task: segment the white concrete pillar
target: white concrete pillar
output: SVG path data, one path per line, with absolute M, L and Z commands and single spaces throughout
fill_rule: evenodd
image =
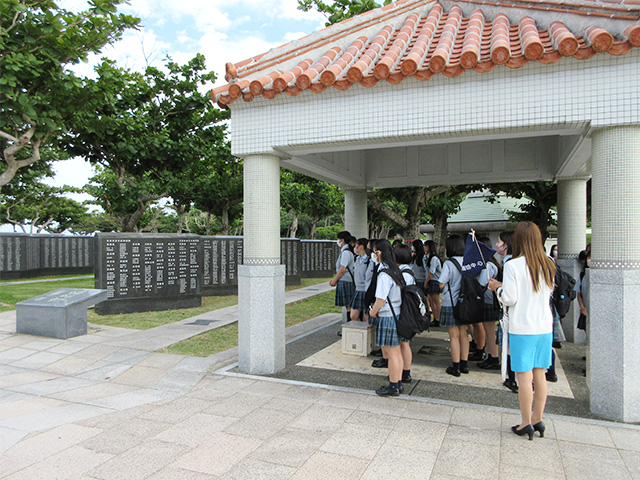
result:
M 367 194 L 366 189 L 344 188 L 345 200 L 345 229 L 357 238 L 368 238 Z
M 640 125 L 614 127 L 598 130 L 593 133 L 592 173 L 592 265 L 589 274 L 590 290 L 588 310 L 588 330 L 590 349 L 588 374 L 590 385 L 590 405 L 592 412 L 616 420 L 628 422 L 640 422 L 640 376 L 637 371 L 640 360 L 640 252 L 640 153 Z
M 239 266 L 238 276 L 239 280 L 238 293 L 239 319 L 238 347 L 239 369 L 245 372 L 257 374 L 274 373 L 285 368 L 285 266 L 280 264 L 280 158 L 274 155 L 262 154 L 244 156 L 244 238 L 243 265 Z
M 578 280 L 581 268 L 577 260 L 579 254 L 586 246 L 587 208 L 587 179 L 570 179 L 558 179 L 558 266 Z M 586 335 L 584 331 L 577 329 L 577 323 L 580 311 L 576 300 L 567 315 L 562 321 L 562 325 L 567 340 L 576 343 L 586 343 Z

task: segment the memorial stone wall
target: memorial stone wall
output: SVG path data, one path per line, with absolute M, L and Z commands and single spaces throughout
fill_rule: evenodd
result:
M 96 288 L 107 290 L 107 300 L 96 306 L 96 312 L 100 314 L 125 313 L 196 307 L 201 305 L 203 274 L 203 243 L 200 236 L 185 234 L 108 234 L 97 234 L 96 282 Z
M 335 267 L 339 251 L 335 241 L 311 240 L 301 240 L 301 250 L 300 254 L 301 260 L 300 269 L 302 277 L 313 278 L 329 277 L 335 275 Z
M 28 234 L 0 234 L 0 279 L 19 279 L 50 275 L 79 274 L 92 273 L 94 264 L 94 237 L 85 236 L 42 235 Z

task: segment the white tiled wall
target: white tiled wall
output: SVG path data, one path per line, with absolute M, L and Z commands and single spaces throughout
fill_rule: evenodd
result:
M 272 151 L 273 147 L 285 149 L 302 145 L 325 145 L 328 152 L 344 145 L 365 146 L 375 143 L 391 143 L 433 138 L 450 138 L 506 132 L 530 132 L 550 126 L 562 129 L 590 123 L 594 127 L 640 123 L 640 48 L 620 57 L 600 53 L 588 61 L 565 58 L 550 66 L 533 61 L 518 70 L 499 65 L 486 74 L 469 71 L 456 78 L 448 78 L 440 74 L 425 82 L 410 78 L 397 85 L 382 81 L 369 89 L 356 84 L 344 92 L 331 88 L 320 94 L 305 92 L 294 98 L 283 93 L 271 101 L 260 97 L 249 103 L 239 100 L 232 104 L 232 152 L 239 156 Z

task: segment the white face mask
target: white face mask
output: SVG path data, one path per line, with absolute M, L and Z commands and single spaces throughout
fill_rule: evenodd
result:
M 371 254 L 371 258 L 373 262 L 377 264 L 378 262 L 376 256 L 376 255 L 373 251 Z
M 336 244 L 340 247 L 342 247 L 342 244 L 340 240 L 336 240 Z
M 591 268 L 591 262 L 592 262 L 591 258 L 588 258 L 586 262 L 587 266 L 587 267 Z

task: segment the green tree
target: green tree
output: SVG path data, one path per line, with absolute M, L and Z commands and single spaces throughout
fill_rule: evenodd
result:
M 459 207 L 461 192 L 468 192 L 469 186 L 438 186 L 434 187 L 414 187 L 387 189 L 373 191 L 368 194 L 369 201 L 373 209 L 385 218 L 393 223 L 404 237 L 408 239 L 417 239 L 420 235 L 419 228 L 421 223 L 426 220 L 425 215 L 431 216 L 434 222 L 442 225 L 444 215 L 444 228 L 446 233 L 446 218 L 448 214 L 455 213 Z M 439 226 L 441 232 L 443 227 Z
M 243 200 L 243 165 L 241 160 L 231 155 L 229 143 L 225 141 L 211 145 L 206 156 L 201 159 L 195 170 L 197 174 L 193 177 L 190 190 L 193 196 L 194 206 L 205 213 L 204 226 L 206 235 L 210 235 L 214 229 L 220 234 L 228 235 L 233 224 L 239 222 L 242 215 L 241 205 Z
M 40 233 L 45 230 L 57 233 L 74 228 L 78 223 L 82 223 L 88 214 L 85 207 L 78 202 L 66 197 L 67 193 L 79 193 L 80 189 L 66 186 L 61 188 L 49 186 L 42 182 L 43 176 L 34 174 L 39 169 L 27 169 L 23 172 L 18 172 L 10 184 L 6 185 L 0 195 L 0 217 L 2 221 L 18 227 L 25 233 Z
M 228 119 L 228 112 L 221 111 L 213 105 L 206 93 L 199 92 L 198 88 L 215 80 L 214 72 L 205 72 L 205 58 L 200 54 L 183 65 L 168 60 L 165 70 L 149 66 L 141 73 L 118 67 L 111 61 L 106 60 L 96 68 L 98 75 L 97 80 L 87 80 L 85 88 L 93 94 L 87 105 L 73 117 L 73 134 L 67 139 L 70 154 L 84 157 L 95 165 L 101 165 L 113 172 L 116 182 L 109 187 L 122 190 L 120 195 L 110 190 L 109 198 L 129 199 L 130 204 L 123 210 L 105 210 L 111 213 L 124 212 L 119 218 L 121 231 L 135 231 L 144 226 L 139 223 L 153 202 L 172 193 L 177 197 L 180 190 L 186 194 L 179 201 L 190 206 L 189 193 L 191 189 L 186 179 L 196 180 L 199 164 L 210 157 L 216 145 L 225 143 L 223 120 Z
M 336 0 L 330 3 L 326 3 L 320 0 L 298 0 L 298 9 L 305 11 L 315 10 L 323 14 L 327 19 L 326 27 L 354 16 L 382 6 L 373 0 Z M 385 0 L 383 5 L 389 5 L 393 0 Z
M 89 53 L 98 52 L 106 45 L 118 39 L 125 29 L 135 27 L 139 19 L 117 13 L 117 7 L 123 0 L 93 0 L 89 2 L 89 9 L 79 13 L 74 13 L 59 7 L 54 0 L 1 0 L 0 16 L 0 145 L 6 165 L 0 172 L 0 188 L 9 183 L 19 169 L 32 165 L 41 159 L 41 149 L 49 142 L 53 142 L 59 133 L 66 130 L 69 118 L 84 102 L 85 97 L 81 81 L 68 68 L 72 65 L 86 59 Z
M 511 211 L 507 212 L 511 221 L 515 222 L 530 221 L 534 223 L 540 228 L 543 244 L 549 236 L 549 227 L 556 224 L 556 219 L 554 215 L 557 203 L 557 184 L 550 181 L 541 181 L 537 182 L 523 182 L 499 184 L 490 184 L 486 186 L 494 196 L 488 199 L 491 203 L 496 201 L 495 195 L 503 193 L 510 197 L 520 199 L 524 198 L 530 201 L 524 204 L 519 207 L 519 211 Z

